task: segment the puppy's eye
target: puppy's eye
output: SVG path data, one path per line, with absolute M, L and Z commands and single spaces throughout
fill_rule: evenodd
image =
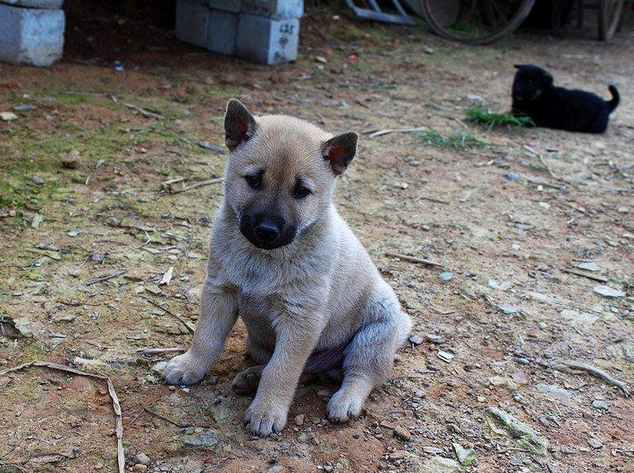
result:
M 257 189 L 261 187 L 262 181 L 262 177 L 261 173 L 256 175 L 249 175 L 245 176 L 245 179 L 248 185 L 253 189 Z
M 297 184 L 293 190 L 293 194 L 296 199 L 302 199 L 308 196 L 311 192 L 309 189 L 304 186 L 300 184 Z

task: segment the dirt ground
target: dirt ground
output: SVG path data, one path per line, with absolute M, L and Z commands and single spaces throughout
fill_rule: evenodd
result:
M 0 111 L 14 111 L 18 120 L 0 122 L 0 371 L 38 359 L 109 375 L 121 403 L 127 468 L 135 471 L 168 472 L 456 472 L 458 451 L 464 472 L 634 472 L 634 406 L 617 386 L 566 364 L 579 361 L 602 370 L 634 390 L 634 116 L 630 97 L 634 96 L 634 38 L 631 27 L 609 46 L 595 42 L 592 31 L 568 33 L 556 38 L 525 31 L 492 46 L 473 48 L 447 43 L 422 30 L 362 23 L 323 9 L 311 12 L 302 23 L 302 45 L 298 62 L 271 68 L 206 53 L 179 43 L 166 30 L 138 41 L 108 42 L 129 19 L 103 19 L 103 34 L 82 45 L 81 24 L 73 28 L 66 60 L 48 70 L 0 65 Z M 413 342 L 400 351 L 392 379 L 371 395 L 365 416 L 347 425 L 332 425 L 324 419 L 325 406 L 334 386 L 300 385 L 284 432 L 272 439 L 251 438 L 241 423 L 250 399 L 231 393 L 232 376 L 248 364 L 241 325 L 236 326 L 220 361 L 203 384 L 186 389 L 164 386 L 157 371 L 173 353 L 145 356 L 138 349 L 188 346 L 197 314 L 210 222 L 222 196 L 219 184 L 194 185 L 222 175 L 226 153 L 222 148 L 222 109 L 230 96 L 240 97 L 255 113 L 290 113 L 334 131 L 426 127 L 445 137 L 458 136 L 449 147 L 427 139 L 424 131 L 361 137 L 359 155 L 339 184 L 337 206 L 359 236 L 415 321 Z M 0 377 L 0 471 L 116 471 L 115 417 L 105 381 L 32 366 Z M 552 71 L 558 83 L 585 88 L 608 97 L 607 83 L 618 83 L 623 99 L 605 135 L 595 136 L 536 129 L 487 129 L 464 122 L 464 110 L 480 100 L 493 110 L 507 110 L 514 63 L 539 63 Z M 498 408 L 535 430 L 507 430 L 492 421 Z M 396 259 L 389 252 L 437 261 L 443 268 Z M 550 443 L 545 453 L 529 438 L 540 434 Z M 600 284 L 615 289 L 609 298 L 598 294 Z M 170 283 L 159 284 L 167 271 L 173 271 Z M 114 59 L 122 62 L 124 72 L 114 71 Z

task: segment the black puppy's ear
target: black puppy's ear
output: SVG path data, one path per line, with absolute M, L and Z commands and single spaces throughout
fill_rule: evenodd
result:
M 347 132 L 336 136 L 323 143 L 322 148 L 322 155 L 324 159 L 328 161 L 333 171 L 337 176 L 343 174 L 349 164 L 356 154 L 357 149 L 358 135 L 353 132 Z
M 543 79 L 546 84 L 551 85 L 553 84 L 554 80 L 553 76 L 548 72 L 544 70 L 541 70 Z
M 238 146 L 249 139 L 254 135 L 257 128 L 257 124 L 254 117 L 250 114 L 246 107 L 238 100 L 233 98 L 228 101 L 224 122 L 225 130 L 225 139 L 226 145 L 231 152 Z

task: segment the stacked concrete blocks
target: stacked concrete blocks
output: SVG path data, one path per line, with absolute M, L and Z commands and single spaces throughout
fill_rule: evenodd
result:
M 0 60 L 16 64 L 23 64 L 39 66 L 50 66 L 62 57 L 64 41 L 65 15 L 61 7 L 64 0 L 0 0 Z
M 303 13 L 303 0 L 177 0 L 176 31 L 179 39 L 222 54 L 236 55 L 270 65 L 295 60 L 297 55 L 299 32 L 299 19 Z

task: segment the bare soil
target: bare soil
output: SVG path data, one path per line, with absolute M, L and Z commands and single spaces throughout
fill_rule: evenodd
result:
M 440 457 L 456 460 L 453 444 L 475 449 L 475 460 L 462 471 L 630 472 L 634 461 L 634 405 L 616 386 L 565 365 L 568 361 L 586 362 L 634 388 L 634 120 L 630 97 L 634 96 L 634 37 L 629 28 L 609 46 L 595 42 L 592 30 L 557 37 L 522 32 L 492 46 L 473 48 L 447 43 L 419 29 L 384 26 L 347 19 L 345 12 L 318 10 L 303 20 L 300 58 L 296 63 L 268 68 L 190 48 L 164 31 L 160 44 L 108 47 L 106 31 L 84 47 L 74 44 L 63 62 L 48 70 L 0 65 L 0 111 L 17 110 L 18 120 L 0 123 L 0 371 L 32 360 L 46 360 L 110 375 L 122 404 L 127 467 L 135 471 L 312 472 L 442 471 L 432 463 Z M 256 113 L 288 113 L 313 121 L 332 131 L 425 127 L 446 137 L 471 135 L 483 143 L 440 147 L 427 143 L 420 132 L 361 137 L 360 154 L 338 187 L 337 206 L 365 244 L 415 322 L 414 332 L 423 342 L 402 348 L 391 380 L 371 395 L 365 416 L 347 425 L 332 425 L 323 419 L 326 402 L 335 386 L 300 385 L 285 431 L 275 438 L 253 439 L 241 425 L 250 398 L 234 396 L 229 387 L 234 374 L 248 365 L 241 324 L 234 329 L 221 360 L 206 381 L 188 389 L 165 387 L 153 366 L 173 355 L 143 356 L 136 349 L 188 346 L 197 314 L 210 222 L 222 196 L 218 183 L 171 194 L 165 181 L 184 178 L 170 187 L 172 191 L 221 175 L 227 153 L 200 147 L 200 141 L 222 146 L 222 108 L 231 96 L 239 97 Z M 0 377 L 0 471 L 116 471 L 115 419 L 107 389 L 99 380 L 33 367 Z M 539 129 L 487 129 L 464 122 L 464 110 L 481 98 L 490 109 L 507 111 L 514 63 L 538 63 L 552 70 L 558 83 L 592 90 L 607 98 L 607 83 L 618 82 L 623 99 L 605 135 L 594 136 Z M 485 418 L 486 408 L 500 408 L 533 428 L 550 441 L 546 455 L 538 455 L 504 432 L 495 432 Z M 441 263 L 443 268 L 396 259 L 386 253 L 400 253 Z M 59 158 L 79 152 L 79 169 L 63 168 Z M 625 293 L 608 299 L 594 291 L 601 284 Z M 187 445 L 193 437 L 217 438 L 206 447 Z M 170 284 L 157 284 L 170 267 L 174 269 Z M 149 466 L 136 465 L 138 453 L 148 454 Z M 116 72 L 111 61 L 120 60 L 125 70 Z

